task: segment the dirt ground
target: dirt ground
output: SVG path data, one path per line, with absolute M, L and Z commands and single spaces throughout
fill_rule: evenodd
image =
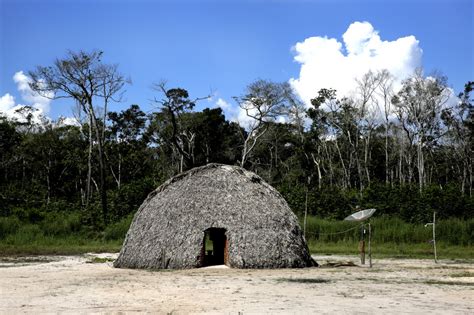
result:
M 103 255 L 28 257 L 11 259 L 3 258 L 0 263 L 0 313 L 123 313 L 144 312 L 170 314 L 209 313 L 222 314 L 341 314 L 389 314 L 474 314 L 474 264 L 464 261 L 441 261 L 437 264 L 429 260 L 416 260 L 374 259 L 373 269 L 367 266 L 347 266 L 298 269 L 260 270 L 243 270 L 215 267 L 190 270 L 166 271 L 154 271 L 119 269 L 112 268 L 111 260 L 116 254 Z M 357 256 L 313 256 L 323 266 L 327 261 L 352 262 L 359 265 L 360 261 Z M 97 256 L 110 258 L 105 262 L 92 262 Z

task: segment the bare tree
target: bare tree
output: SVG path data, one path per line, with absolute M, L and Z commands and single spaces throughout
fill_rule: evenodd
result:
M 235 98 L 241 109 L 245 111 L 246 116 L 250 118 L 247 128 L 247 132 L 244 136 L 244 143 L 240 163 L 243 168 L 248 160 L 249 156 L 261 137 L 266 133 L 269 127 L 269 122 L 273 122 L 281 115 L 287 112 L 288 102 L 288 87 L 287 83 L 276 83 L 264 80 L 258 80 L 248 86 L 244 96 Z
M 311 128 L 317 139 L 318 147 L 317 152 L 321 154 L 320 158 L 315 158 L 313 152 L 312 159 L 317 169 L 319 183 L 322 178 L 321 171 L 322 154 L 325 153 L 329 164 L 329 170 L 331 182 L 334 177 L 334 169 L 330 152 L 329 144 L 334 146 L 334 156 L 337 156 L 342 170 L 342 176 L 339 177 L 343 188 L 350 187 L 350 169 L 353 161 L 354 149 L 353 107 L 348 99 L 338 100 L 336 96 L 336 90 L 332 89 L 321 89 L 318 93 L 317 97 L 310 100 L 313 107 L 308 110 L 308 115 L 313 121 Z M 342 147 L 345 141 L 349 146 L 350 150 L 345 151 Z M 324 152 L 319 149 L 319 145 L 324 148 Z M 344 156 L 345 152 L 348 157 L 347 161 Z
M 425 169 L 426 163 L 425 158 L 425 154 L 431 147 L 441 136 L 440 114 L 443 106 L 449 98 L 449 91 L 446 85 L 446 78 L 440 76 L 434 77 L 424 77 L 422 69 L 417 69 L 413 76 L 404 81 L 402 88 L 392 100 L 397 109 L 397 115 L 400 121 L 402 127 L 411 143 L 416 147 L 416 159 L 418 175 L 418 180 L 420 193 L 427 181 Z
M 42 96 L 54 98 L 73 98 L 88 117 L 89 129 L 89 139 L 92 148 L 92 133 L 94 131 L 98 152 L 101 200 L 104 224 L 108 222 L 108 218 L 105 173 L 106 169 L 105 162 L 104 146 L 105 136 L 104 132 L 105 126 L 105 112 L 102 122 L 98 114 L 98 106 L 102 106 L 106 112 L 109 101 L 119 101 L 121 95 L 119 92 L 127 81 L 118 71 L 118 65 L 103 64 L 102 59 L 103 52 L 99 51 L 87 52 L 82 51 L 76 52 L 69 51 L 65 58 L 55 60 L 52 66 L 44 67 L 39 65 L 34 71 L 28 72 L 32 79 L 30 87 Z M 91 164 L 89 160 L 88 182 L 90 187 Z
M 363 141 L 363 161 L 365 177 L 368 186 L 371 181 L 369 169 L 370 157 L 369 156 L 372 134 L 378 123 L 377 118 L 378 104 L 376 91 L 378 90 L 381 83 L 381 73 L 369 71 L 359 79 L 356 80 L 357 86 L 357 93 L 358 99 L 355 104 L 357 109 L 357 115 L 356 119 L 357 127 L 357 133 L 360 134 Z M 355 144 L 355 148 L 360 185 L 360 189 L 362 190 L 364 186 L 364 180 L 361 175 L 361 171 L 359 153 L 359 135 L 354 138 Z
M 459 172 L 459 177 L 461 184 L 461 191 L 464 195 L 467 186 L 470 196 L 472 196 L 473 176 L 473 126 L 474 106 L 470 94 L 474 89 L 474 82 L 467 82 L 465 85 L 464 91 L 458 95 L 460 101 L 455 105 L 444 109 L 441 115 L 442 120 L 448 129 L 447 136 L 448 140 L 452 146 L 453 150 L 453 155 L 447 157 L 451 159 L 454 157 L 458 159 L 459 163 L 458 167 L 463 168 Z M 454 163 L 454 161 L 449 162 Z
M 391 123 L 390 122 L 390 118 L 393 113 L 391 101 L 394 95 L 393 88 L 394 77 L 385 69 L 379 72 L 379 78 L 380 82 L 377 93 L 378 95 L 377 101 L 382 102 L 383 108 L 383 114 L 385 122 L 385 183 L 388 184 L 390 180 L 389 157 L 389 139 Z

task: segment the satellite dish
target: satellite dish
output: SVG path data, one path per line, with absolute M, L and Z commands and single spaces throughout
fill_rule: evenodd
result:
M 375 213 L 376 209 L 365 209 L 352 214 L 344 219 L 344 220 L 349 221 L 356 221 L 358 222 L 363 221 L 369 218 Z

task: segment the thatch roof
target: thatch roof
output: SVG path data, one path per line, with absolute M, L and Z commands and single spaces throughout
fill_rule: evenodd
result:
M 135 216 L 128 232 L 118 259 L 114 263 L 114 267 L 135 268 L 165 268 L 176 269 L 202 267 L 204 231 L 210 228 L 224 229 L 228 244 L 227 263 L 230 267 L 243 268 L 277 268 L 314 266 L 315 262 L 311 258 L 296 217 L 280 194 L 272 187 L 255 174 L 239 167 L 217 164 L 210 164 L 185 172 L 170 179 L 150 194 L 141 206 Z

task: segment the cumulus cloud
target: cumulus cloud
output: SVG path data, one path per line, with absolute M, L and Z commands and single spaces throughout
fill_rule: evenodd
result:
M 29 83 L 31 79 L 21 71 L 14 73 L 13 80 L 16 83 L 18 92 L 20 93 L 21 99 L 24 104 L 17 104 L 15 97 L 8 93 L 0 97 L 0 113 L 11 119 L 13 119 L 22 122 L 26 121 L 26 117 L 30 114 L 32 115 L 32 122 L 39 123 L 47 119 L 46 116 L 49 113 L 52 94 L 46 95 L 49 97 L 44 97 L 35 92 L 30 88 Z
M 216 102 L 216 106 L 221 108 L 224 111 L 226 111 L 232 108 L 232 105 L 223 99 L 222 98 L 218 98 L 218 100 Z
M 15 101 L 13 96 L 8 93 L 7 92 L 4 96 L 0 97 L 0 112 L 6 112 L 12 109 L 15 105 Z
M 342 43 L 338 39 L 318 36 L 308 38 L 301 42 L 296 43 L 293 49 L 295 53 L 294 60 L 301 64 L 299 78 L 290 78 L 290 83 L 307 105 L 311 98 L 315 97 L 321 88 L 332 88 L 337 90 L 338 97 L 349 96 L 356 90 L 356 79 L 360 78 L 370 70 L 374 71 L 386 69 L 395 77 L 395 88 L 399 87 L 401 81 L 411 75 L 417 67 L 421 67 L 422 50 L 419 46 L 419 41 L 412 35 L 404 37 L 391 41 L 382 40 L 378 33 L 369 22 L 353 22 L 342 36 Z
M 22 100 L 26 102 L 33 107 L 39 110 L 44 114 L 48 114 L 50 109 L 51 98 L 54 96 L 51 92 L 46 95 L 47 97 L 42 96 L 32 90 L 29 85 L 31 79 L 22 72 L 24 71 L 19 71 L 14 74 L 13 79 L 16 84 L 17 84 L 17 88 L 21 95 Z
M 255 120 L 248 116 L 246 110 L 237 105 L 238 104 L 233 105 L 229 102 L 219 97 L 215 103 L 215 106 L 222 109 L 226 117 L 229 121 L 236 122 L 244 128 L 249 129 L 255 121 Z

